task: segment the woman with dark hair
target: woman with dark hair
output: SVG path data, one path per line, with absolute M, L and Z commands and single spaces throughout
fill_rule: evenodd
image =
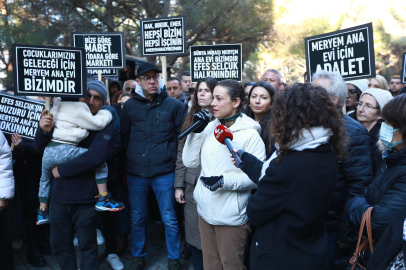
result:
M 265 144 L 266 150 L 266 159 L 268 159 L 276 149 L 271 137 L 270 133 L 271 117 L 271 107 L 275 93 L 273 86 L 266 82 L 258 82 L 252 86 L 248 96 L 248 105 L 245 111 L 245 114 L 253 119 L 261 125 L 261 137 Z
M 233 144 L 251 153 L 262 161 L 265 157 L 265 147 L 260 135 L 260 125 L 240 111 L 244 97 L 244 90 L 241 84 L 233 80 L 225 80 L 218 83 L 213 92 L 213 100 L 211 104 L 215 120 L 211 122 L 208 113 L 202 111 L 194 115 L 193 122 L 204 120 L 204 125 L 187 137 L 182 157 L 185 166 L 194 168 L 201 166 L 200 176 L 194 191 L 194 197 L 199 215 L 199 223 L 203 255 L 204 270 L 215 270 L 219 269 L 230 270 L 244 270 L 244 252 L 250 230 L 245 208 L 252 189 L 256 188 L 256 184 L 251 181 L 246 174 L 236 167 L 229 159 L 229 151 L 227 147 L 219 142 L 214 135 L 217 126 L 221 124 L 229 128 L 233 135 Z
M 175 190 L 175 198 L 177 202 L 184 205 L 185 230 L 186 238 L 186 242 L 191 246 L 193 266 L 195 270 L 203 270 L 203 259 L 199 227 L 199 217 L 197 211 L 197 207 L 193 195 L 201 169 L 201 167 L 189 168 L 184 165 L 182 159 L 182 154 L 186 139 L 179 142 L 177 157 L 174 186 Z M 213 100 L 213 91 L 217 83 L 216 79 L 208 77 L 199 81 L 196 86 L 197 92 L 193 97 L 193 104 L 190 111 L 186 117 L 183 124 L 183 131 L 193 124 L 193 115 L 205 109 L 209 110 L 212 114 L 212 109 L 211 104 Z
M 326 224 L 330 200 L 335 186 L 338 167 L 337 159 L 341 160 L 345 157 L 346 141 L 346 134 L 340 113 L 334 106 L 324 88 L 302 83 L 294 85 L 286 91 L 278 92 L 272 106 L 273 114 L 271 129 L 273 139 L 276 143 L 277 151 L 273 153 L 270 159 L 264 163 L 247 152 L 238 150 L 244 164 L 241 169 L 258 185 L 256 194 L 248 199 L 247 214 L 251 222 L 257 229 L 252 240 L 250 269 L 328 269 L 327 239 Z
M 350 232 L 355 232 L 359 230 L 360 224 L 364 213 L 369 207 L 373 207 L 371 215 L 372 234 L 379 246 L 380 239 L 394 217 L 399 213 L 406 208 L 406 115 L 405 111 L 406 103 L 406 95 L 401 95 L 389 101 L 382 109 L 382 116 L 385 120 L 380 129 L 380 140 L 386 149 L 382 155 L 385 164 L 382 165 L 371 185 L 365 190 L 361 196 L 353 198 L 346 203 L 345 208 L 345 215 L 348 220 L 347 227 L 340 230 L 348 233 L 342 237 L 347 237 L 348 240 L 353 240 L 357 238 Z M 338 239 L 343 242 L 347 239 Z M 374 251 L 373 256 L 377 256 Z

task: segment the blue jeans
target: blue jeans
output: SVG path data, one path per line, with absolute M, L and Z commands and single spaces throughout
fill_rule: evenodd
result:
M 127 183 L 129 191 L 129 197 L 131 208 L 131 236 L 132 240 L 131 247 L 131 252 L 134 257 L 146 257 L 145 243 L 148 193 L 148 185 L 150 185 L 154 191 L 158 202 L 162 220 L 165 226 L 166 240 L 169 259 L 179 259 L 180 255 L 180 239 L 178 223 L 175 211 L 174 182 L 175 172 L 168 174 L 149 178 L 145 178 L 127 174 Z

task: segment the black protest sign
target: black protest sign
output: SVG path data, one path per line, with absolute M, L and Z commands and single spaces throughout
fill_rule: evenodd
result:
M 118 75 L 118 70 L 116 69 L 101 69 L 101 75 L 104 77 L 117 77 Z M 94 69 L 90 69 L 86 72 L 96 77 L 98 76 L 98 70 Z
M 101 33 L 83 33 L 73 32 L 71 35 L 71 42 L 73 47 L 85 48 L 86 52 L 86 67 L 89 69 L 106 69 L 110 68 L 115 69 L 121 69 L 125 68 L 125 45 L 124 34 L 123 32 Z
M 71 97 L 85 97 L 87 94 L 86 77 L 85 56 L 85 51 L 81 48 L 23 45 L 13 44 L 12 48 L 13 56 L 13 68 L 15 88 L 15 95 L 34 96 L 48 96 Z
M 34 139 L 37 130 L 39 126 L 39 121 L 41 118 L 41 114 L 45 107 L 45 103 L 43 102 L 32 100 L 11 95 L 4 93 L 0 93 L 0 130 L 4 133 L 12 134 L 17 133 L 22 137 L 30 139 Z
M 186 46 L 186 23 L 185 16 L 176 16 L 172 17 L 144 19 L 140 20 L 141 26 L 141 52 L 142 56 L 160 56 L 183 55 L 187 55 Z
M 319 70 L 325 70 L 335 72 L 341 74 L 344 80 L 351 80 L 375 77 L 376 74 L 375 69 L 373 34 L 372 22 L 367 24 L 321 35 L 305 38 L 305 40 L 307 75 L 310 81 L 312 81 L 312 76 Z
M 242 81 L 242 44 L 227 44 L 225 45 L 213 45 L 195 46 L 191 46 L 190 50 L 191 70 L 191 81 L 196 82 L 201 79 L 208 77 L 214 78 L 218 80 L 232 79 L 238 81 Z
M 404 53 L 403 54 L 403 59 L 402 70 L 401 74 L 402 84 L 406 84 L 406 52 Z

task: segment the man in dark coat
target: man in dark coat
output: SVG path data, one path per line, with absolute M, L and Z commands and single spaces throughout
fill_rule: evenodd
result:
M 77 145 L 80 147 L 87 148 L 87 152 L 70 161 L 53 168 L 51 180 L 49 212 L 51 229 L 51 245 L 53 255 L 61 269 L 77 269 L 75 250 L 73 244 L 75 229 L 77 233 L 81 255 L 80 269 L 98 269 L 98 249 L 96 232 L 98 223 L 98 215 L 95 209 L 97 190 L 94 169 L 102 165 L 107 159 L 117 133 L 113 121 L 100 131 L 89 131 L 89 135 Z M 46 116 L 44 110 L 34 141 L 34 146 L 37 153 L 42 153 L 52 138 L 53 128 L 53 115 Z M 102 87 L 92 89 L 89 84 L 88 95 L 85 102 L 94 116 L 106 103 L 107 95 L 107 89 Z
M 337 180 L 332 198 L 330 203 L 329 214 L 327 221 L 328 243 L 328 248 L 330 264 L 330 268 L 334 268 L 335 261 L 339 260 L 339 248 L 337 244 L 337 233 L 341 217 L 344 211 L 344 206 L 347 201 L 356 196 L 360 195 L 373 180 L 374 176 L 373 164 L 371 152 L 370 139 L 367 129 L 359 123 L 348 116 L 343 114 L 343 119 L 349 142 L 347 150 L 348 157 L 339 165 Z M 321 86 L 326 89 L 329 94 L 334 105 L 341 111 L 345 103 L 347 96 L 347 89 L 346 84 L 340 74 L 322 70 L 315 73 L 312 78 L 314 85 Z
M 121 113 L 121 135 L 126 152 L 127 180 L 131 209 L 132 226 L 131 230 L 132 240 L 131 249 L 133 257 L 132 269 L 145 269 L 146 265 L 145 234 L 147 210 L 147 204 L 148 184 L 152 187 L 156 195 L 162 219 L 165 225 L 166 239 L 168 251 L 168 269 L 180 269 L 179 252 L 180 240 L 178 224 L 175 211 L 174 182 L 176 157 L 177 153 L 177 136 L 181 131 L 182 123 L 186 112 L 183 103 L 169 96 L 163 83 L 159 76 L 160 70 L 154 65 L 147 62 L 138 67 L 136 80 L 138 85 L 132 92 L 133 97 L 125 103 Z

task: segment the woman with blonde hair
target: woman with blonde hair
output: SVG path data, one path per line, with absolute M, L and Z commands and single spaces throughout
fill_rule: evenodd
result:
M 371 78 L 367 79 L 369 80 L 368 88 L 375 88 L 389 91 L 388 83 L 387 83 L 386 79 L 382 76 L 377 74 L 375 78 Z

